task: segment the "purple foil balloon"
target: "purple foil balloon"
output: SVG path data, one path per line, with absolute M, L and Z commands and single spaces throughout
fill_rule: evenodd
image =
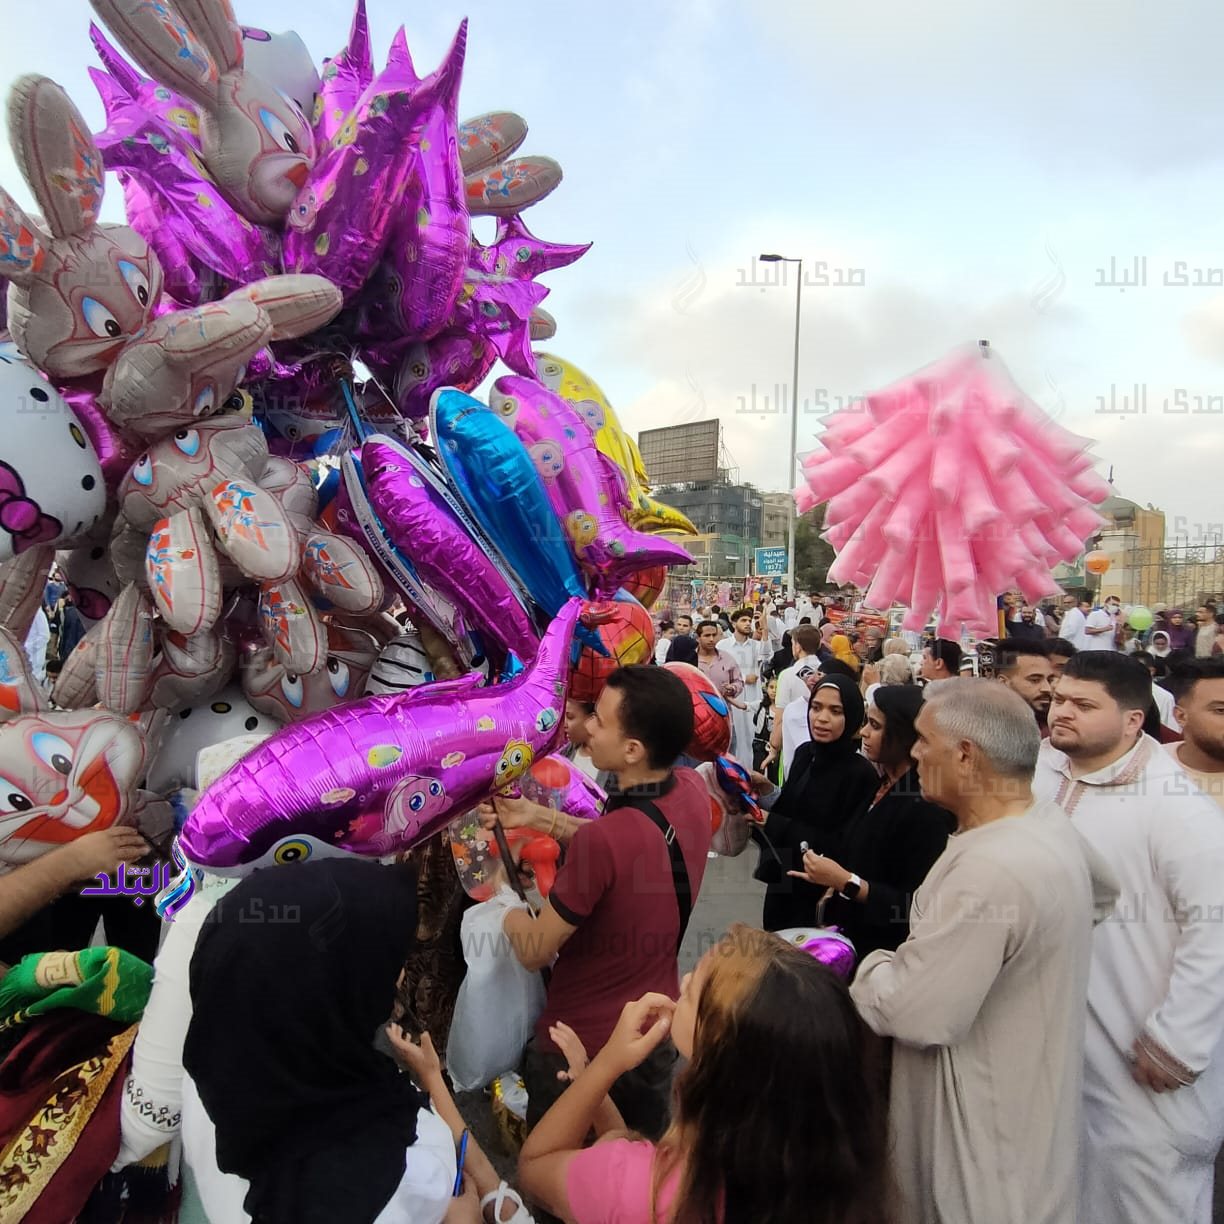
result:
M 402 327 L 401 334 L 427 339 L 437 334 L 449 320 L 462 290 L 471 243 L 470 224 L 466 208 L 456 140 L 455 94 L 451 94 L 445 105 L 436 109 L 422 132 L 416 173 L 405 195 L 403 209 L 387 248 L 386 261 L 392 288 L 393 316 Z
M 466 624 L 480 632 L 487 645 L 526 661 L 534 656 L 539 641 L 525 609 L 490 559 L 420 472 L 423 463 L 389 438 L 375 436 L 364 442 L 361 458 L 366 477 L 370 502 L 396 547 L 409 558 L 422 580 L 462 614 Z
M 560 753 L 549 755 L 519 782 L 518 789 L 522 795 L 534 802 L 584 820 L 598 819 L 602 814 L 606 794 L 598 785 Z M 559 783 L 562 769 L 566 775 L 566 782 L 558 785 L 550 785 L 554 772 Z
M 405 192 L 417 165 L 417 144 L 422 126 L 436 106 L 457 92 L 464 58 L 467 24 L 463 22 L 440 70 L 422 82 L 394 62 L 370 84 L 359 104 L 310 171 L 310 177 L 289 211 L 284 242 L 285 270 L 324 274 L 343 291 L 347 302 L 358 293 L 381 258 L 404 204 Z
M 193 864 L 223 875 L 242 875 L 261 866 L 301 861 L 319 853 L 347 852 L 377 856 L 411 848 L 491 794 L 521 779 L 536 759 L 552 750 L 561 734 L 570 648 L 582 603 L 573 599 L 547 630 L 534 661 L 511 683 L 481 688 L 477 674 L 349 703 L 291 725 L 256 747 L 202 795 L 179 836 L 180 849 Z
M 474 390 L 492 370 L 499 353 L 488 340 L 462 331 L 448 330 L 430 340 L 392 346 L 375 346 L 363 351 L 363 358 L 391 385 L 396 405 L 405 415 L 418 420 L 427 416 L 432 395 L 441 387 L 455 387 L 466 392 Z
M 456 309 L 451 325 L 474 337 L 486 338 L 496 354 L 515 372 L 531 377 L 536 374 L 535 354 L 531 346 L 531 320 L 534 310 L 549 292 L 546 287 L 527 281 L 490 281 L 467 284 L 462 302 Z
M 569 265 L 578 259 L 590 249 L 591 244 L 552 244 L 536 238 L 518 216 L 509 218 L 499 218 L 494 242 L 487 247 L 474 242 L 471 261 L 472 268 L 496 279 L 529 280 L 545 272 Z
M 133 198 L 125 189 L 129 223 L 146 239 L 164 263 L 177 300 L 192 305 L 200 304 L 208 287 L 183 263 L 182 251 L 230 283 L 242 284 L 280 271 L 279 238 L 271 229 L 252 223 L 233 208 L 200 161 L 197 111 L 184 99 L 152 81 L 140 77 L 93 26 L 91 36 L 111 75 L 92 68 L 88 71 L 103 101 L 108 127 L 95 138 L 106 165 L 139 190 Z
M 853 974 L 857 961 L 857 953 L 851 941 L 835 929 L 815 928 L 792 928 L 776 931 L 777 936 L 806 952 L 819 962 L 825 965 L 843 979 L 848 981 Z
M 322 74 L 322 87 L 316 100 L 313 124 L 317 144 L 321 151 L 334 138 L 358 103 L 375 76 L 365 0 L 357 1 L 347 47 L 325 64 Z
M 74 411 L 97 455 L 108 491 L 113 494 L 128 471 L 147 446 L 146 442 L 128 435 L 111 423 L 96 401 L 100 385 L 100 379 L 97 386 L 93 387 L 79 383 L 58 384 L 57 389 Z
M 641 533 L 629 526 L 619 511 L 628 504 L 621 482 L 611 482 L 590 430 L 568 402 L 531 379 L 511 375 L 497 380 L 490 398 L 491 408 L 514 430 L 532 457 L 577 560 L 597 574 L 599 591 L 609 595 L 617 590 L 631 574 L 660 565 L 692 564 L 692 559 L 685 549 L 661 538 Z

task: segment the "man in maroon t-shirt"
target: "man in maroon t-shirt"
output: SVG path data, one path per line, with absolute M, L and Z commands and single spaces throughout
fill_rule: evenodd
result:
M 691 695 L 680 679 L 661 667 L 633 666 L 612 672 L 588 723 L 590 755 L 596 767 L 616 774 L 617 786 L 602 817 L 575 831 L 547 903 L 536 920 L 520 909 L 509 913 L 503 927 L 520 961 L 531 970 L 544 967 L 555 958 L 545 1009 L 526 1052 L 523 1073 L 529 1096 L 528 1126 L 534 1125 L 567 1085 L 556 1076 L 569 1065 L 549 1038 L 549 1027 L 560 1020 L 571 1026 L 593 1057 L 610 1035 L 625 1003 L 653 991 L 678 996 L 677 954 L 682 933 L 674 865 L 666 834 L 642 809 L 651 804 L 671 829 L 683 855 L 692 903 L 697 900 L 711 839 L 709 803 L 703 783 L 691 769 L 671 769 L 693 734 Z M 629 1128 L 657 1139 L 667 1127 L 675 1050 L 668 1042 L 614 1085 L 611 1095 Z

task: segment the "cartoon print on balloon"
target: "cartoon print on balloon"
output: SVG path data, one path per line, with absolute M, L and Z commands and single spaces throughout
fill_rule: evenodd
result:
M 22 355 L 55 378 L 79 377 L 105 368 L 148 321 L 163 286 L 160 265 L 142 237 L 128 227 L 96 224 L 103 191 L 101 158 L 82 117 L 61 87 L 44 76 L 26 75 L 14 82 L 9 97 L 10 135 L 15 155 L 44 217 L 45 229 L 26 215 L 7 193 L 0 190 L 0 277 L 9 280 L 8 327 Z
M 327 655 L 323 667 L 313 673 L 297 674 L 278 661 L 270 647 L 258 648 L 243 660 L 241 671 L 243 691 L 253 707 L 286 723 L 296 722 L 362 694 L 369 673 L 379 655 L 379 643 L 370 634 L 332 624 L 327 627 Z
M 127 527 L 155 532 L 146 563 L 147 578 L 159 611 L 175 628 L 188 633 L 214 625 L 220 608 L 221 560 L 231 560 L 247 578 L 269 582 L 283 580 L 296 571 L 300 558 L 301 541 L 277 500 L 258 483 L 268 457 L 263 431 L 237 417 L 219 416 L 157 441 L 138 461 L 118 488 L 120 511 L 115 534 Z M 184 601 L 179 587 L 185 583 L 191 597 Z M 213 531 L 204 529 L 205 518 Z
M 308 178 L 317 153 L 312 129 L 297 104 L 284 92 L 247 69 L 240 27 L 235 24 L 227 0 L 193 0 L 188 10 L 199 19 L 194 24 L 169 0 L 92 0 L 94 9 L 126 52 L 153 78 L 181 94 L 201 109 L 201 159 L 225 194 L 250 221 L 268 225 L 281 223 Z
M 239 390 L 249 363 L 269 342 L 297 337 L 327 324 L 341 308 L 340 293 L 320 276 L 275 276 L 260 279 L 218 301 L 190 310 L 161 315 L 126 347 L 107 371 L 99 401 L 112 422 L 150 438 L 242 406 Z
M 136 789 L 145 767 L 145 737 L 135 723 L 103 709 L 80 712 L 48 711 L 45 696 L 32 680 L 21 644 L 9 631 L 0 629 L 0 874 L 87 833 L 105 829 L 117 823 L 136 823 L 152 797 Z
M 559 444 L 551 439 L 547 439 L 529 447 L 528 450 L 541 476 L 547 479 L 556 478 L 564 468 L 564 458 Z
M 529 770 L 534 759 L 533 751 L 529 743 L 523 740 L 509 740 L 500 758 L 495 767 L 494 776 L 495 787 L 499 789 L 521 777 Z
M 388 854 L 398 845 L 410 844 L 417 839 L 420 830 L 430 825 L 439 815 L 447 810 L 447 799 L 445 787 L 439 780 L 426 776 L 408 776 L 391 791 L 386 802 L 383 831 L 375 840 L 375 844 L 386 844 Z
M 471 808 L 556 746 L 571 644 L 582 604 L 574 599 L 552 622 L 530 664 L 512 681 L 482 688 L 477 674 L 415 687 L 400 693 L 368 697 L 318 714 L 288 727 L 244 757 L 222 781 L 205 791 L 183 828 L 179 844 L 188 861 L 216 874 L 242 875 L 265 864 L 276 846 L 289 837 L 303 837 L 358 854 L 387 852 L 369 844 L 371 813 L 382 817 L 389 794 L 407 779 L 435 778 L 445 790 L 445 804 L 420 827 L 410 843 L 396 834 L 395 850 L 408 849 L 442 827 L 448 819 Z M 400 750 L 393 762 L 379 755 L 373 764 L 370 749 L 391 744 Z M 545 732 L 536 731 L 540 710 L 551 710 L 558 720 Z M 426 796 L 422 800 L 431 812 L 442 796 Z M 484 718 L 492 719 L 493 729 L 477 729 Z M 438 758 L 442 745 L 455 746 Z

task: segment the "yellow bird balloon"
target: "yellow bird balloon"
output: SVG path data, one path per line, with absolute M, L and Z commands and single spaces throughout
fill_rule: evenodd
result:
M 698 534 L 694 525 L 684 514 L 650 496 L 648 478 L 637 444 L 623 429 L 615 411 L 599 386 L 589 376 L 572 364 L 552 354 L 536 351 L 539 380 L 555 393 L 572 403 L 592 429 L 598 450 L 616 463 L 625 476 L 630 502 L 627 516 L 631 525 L 640 530 L 655 532 L 676 532 L 694 536 Z

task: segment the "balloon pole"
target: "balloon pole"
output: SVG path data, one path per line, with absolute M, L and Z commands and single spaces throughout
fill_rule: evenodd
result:
M 500 817 L 493 826 L 493 830 L 498 848 L 504 864 L 512 887 L 518 896 L 524 903 L 529 904 L 525 891 L 518 875 L 518 871 L 511 852 Z
M 350 378 L 346 376 L 340 376 L 340 386 L 348 415 L 358 441 L 363 442 L 373 432 L 361 417 L 357 408 Z

